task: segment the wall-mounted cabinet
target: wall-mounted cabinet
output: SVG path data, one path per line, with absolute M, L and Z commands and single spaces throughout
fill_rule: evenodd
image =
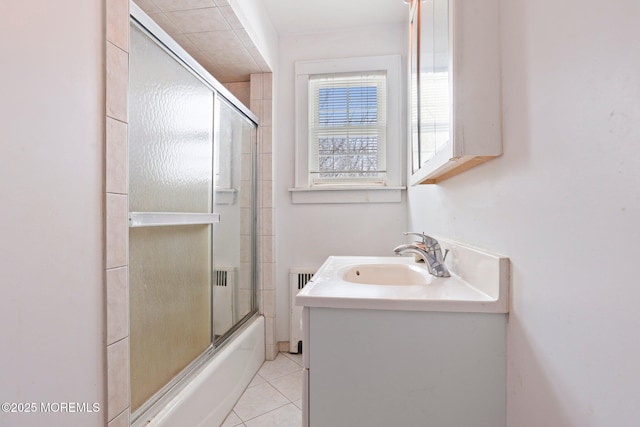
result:
M 502 154 L 501 117 L 499 14 L 499 0 L 413 0 L 411 12 L 410 62 L 411 144 L 410 150 L 411 176 L 410 181 L 411 185 L 437 183 Z

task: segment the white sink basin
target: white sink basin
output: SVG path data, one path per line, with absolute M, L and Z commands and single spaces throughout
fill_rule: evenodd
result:
M 361 284 L 402 286 L 411 285 L 428 285 L 432 280 L 425 267 L 421 267 L 404 264 L 360 264 L 347 267 L 341 274 L 342 279 L 347 282 Z
M 508 313 L 509 287 L 509 258 L 445 239 L 438 238 L 442 248 L 450 250 L 447 262 L 451 274 L 450 278 L 438 278 L 429 274 L 425 265 L 416 263 L 413 257 L 375 257 L 333 256 L 328 258 L 305 287 L 295 296 L 296 305 L 308 307 L 457 312 Z

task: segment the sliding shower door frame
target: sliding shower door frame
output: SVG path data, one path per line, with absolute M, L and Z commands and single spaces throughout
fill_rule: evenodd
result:
M 211 343 L 207 349 L 131 414 L 131 426 L 147 425 L 149 419 L 154 416 L 187 385 L 189 379 L 197 375 L 212 357 L 246 328 L 250 320 L 259 316 L 256 297 L 257 287 L 257 267 L 258 263 L 257 250 L 257 149 L 255 138 L 251 145 L 251 241 L 250 246 L 251 266 L 250 277 L 252 289 L 250 307 L 250 311 L 221 336 L 215 338 L 214 312 L 213 312 L 215 293 L 213 283 L 213 273 L 211 277 Z M 130 1 L 130 22 L 153 40 L 170 56 L 180 63 L 198 79 L 213 91 L 213 108 L 216 109 L 216 98 L 237 110 L 248 122 L 257 128 L 259 119 L 219 82 L 214 78 L 134 3 Z M 130 212 L 129 227 L 138 227 L 199 224 L 211 224 L 211 237 L 210 241 L 212 258 L 211 266 L 215 257 L 215 248 L 213 236 L 213 224 L 219 221 L 219 215 L 215 212 L 198 214 L 157 212 Z M 214 196 L 211 203 L 212 211 L 215 207 L 215 197 Z M 212 172 L 214 177 L 216 172 L 214 167 Z M 211 189 L 215 194 L 215 185 Z
M 191 70 L 194 75 L 201 80 L 218 94 L 224 98 L 235 108 L 253 123 L 257 126 L 259 123 L 257 116 L 247 107 L 243 104 L 221 83 L 217 80 L 185 50 L 145 13 L 135 3 L 130 2 L 130 12 L 131 22 L 144 32 L 154 39 L 158 41 L 159 46 L 163 48 L 166 52 Z

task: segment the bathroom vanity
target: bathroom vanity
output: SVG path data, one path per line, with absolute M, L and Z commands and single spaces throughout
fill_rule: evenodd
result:
M 442 248 L 450 250 L 446 265 L 453 274 L 448 278 L 433 277 L 411 257 L 330 257 L 296 298 L 296 304 L 303 306 L 304 353 L 303 425 L 312 427 L 329 426 L 419 426 L 458 427 L 462 426 L 489 427 L 505 426 L 506 378 L 506 359 L 505 336 L 508 294 L 509 263 L 507 258 L 439 238 Z

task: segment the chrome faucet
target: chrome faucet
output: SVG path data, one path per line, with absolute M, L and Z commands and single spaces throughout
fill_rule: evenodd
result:
M 422 233 L 404 232 L 403 235 L 415 235 L 422 238 L 422 245 L 424 245 L 424 249 L 418 244 L 421 242 L 417 242 L 410 244 L 406 244 L 398 246 L 393 250 L 397 255 L 401 255 L 405 253 L 413 253 L 419 255 L 424 261 L 427 266 L 429 273 L 437 277 L 450 277 L 450 274 L 444 262 L 448 252 L 446 249 L 444 256 L 443 255 L 440 245 L 437 240 Z

